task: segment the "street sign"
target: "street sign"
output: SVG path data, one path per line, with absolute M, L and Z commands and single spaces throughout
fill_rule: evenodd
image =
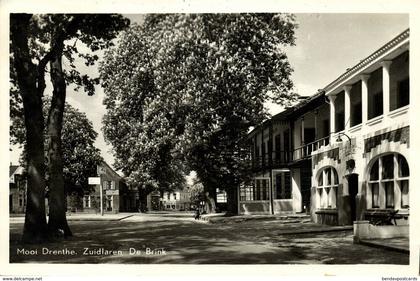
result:
M 100 177 L 89 177 L 88 180 L 88 184 L 91 185 L 98 185 L 102 182 L 100 182 Z

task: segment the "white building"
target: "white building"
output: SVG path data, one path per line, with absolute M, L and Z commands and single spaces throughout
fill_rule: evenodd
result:
M 160 200 L 161 200 L 161 208 L 164 210 L 175 210 L 182 211 L 189 210 L 190 208 L 190 194 L 188 191 L 182 190 L 174 190 L 176 191 L 168 192 L 163 192 L 163 194 Z
M 409 29 L 399 35 L 340 76 L 315 95 L 276 115 L 253 130 L 249 135 L 253 172 L 253 183 L 239 187 L 239 212 L 244 214 L 267 213 L 265 214 L 309 212 L 315 222 L 336 225 L 346 225 L 363 219 L 365 223 L 388 217 L 398 209 L 397 225 L 408 225 L 409 209 L 409 170 L 410 164 L 409 145 L 409 105 L 410 101 L 409 80 Z
M 325 87 L 325 94 L 329 98 L 331 138 L 329 145 L 322 148 L 312 155 L 313 174 L 312 183 L 313 219 L 317 222 L 333 224 L 348 224 L 356 220 L 374 220 L 378 217 L 389 215 L 391 211 L 398 210 L 399 218 L 397 224 L 402 225 L 408 224 L 409 210 L 409 170 L 410 164 L 409 145 L 409 105 L 410 101 L 409 80 L 409 30 L 406 30 L 356 65 Z

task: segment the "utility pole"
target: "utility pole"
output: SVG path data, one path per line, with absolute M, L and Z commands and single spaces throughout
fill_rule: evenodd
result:
M 99 187 L 100 189 L 100 208 L 101 216 L 105 215 L 104 214 L 103 203 L 103 191 L 102 178 L 102 174 L 99 175 L 100 181 Z

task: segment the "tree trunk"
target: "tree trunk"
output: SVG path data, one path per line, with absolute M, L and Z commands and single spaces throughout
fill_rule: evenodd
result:
M 237 186 L 233 186 L 226 189 L 227 195 L 227 214 L 232 215 L 238 215 L 238 193 Z
M 48 135 L 48 160 L 49 182 L 49 212 L 48 229 L 51 234 L 56 235 L 73 236 L 67 222 L 66 215 L 67 207 L 65 193 L 63 171 L 62 146 L 61 137 L 64 110 L 66 95 L 66 85 L 64 75 L 62 69 L 62 51 L 63 45 L 59 42 L 56 50 L 50 63 L 51 74 L 50 74 L 53 87 L 53 95 L 49 112 L 47 125 Z
M 43 81 L 37 81 L 37 77 L 43 77 L 44 73 L 39 73 L 31 59 L 28 46 L 28 28 L 31 15 L 25 14 L 11 14 L 11 35 L 14 65 L 17 74 L 17 78 L 20 92 L 23 102 L 26 136 L 27 170 L 27 202 L 22 240 L 26 243 L 39 243 L 47 240 L 48 237 L 45 210 L 45 185 L 44 140 L 44 120 L 42 110 L 42 94 L 44 89 L 44 85 Z

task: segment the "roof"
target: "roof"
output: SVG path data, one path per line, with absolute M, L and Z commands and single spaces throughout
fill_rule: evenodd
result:
M 10 165 L 9 170 L 9 177 L 11 177 L 16 171 L 19 167 L 18 165 Z
M 108 168 L 109 172 L 110 170 L 111 172 L 113 175 L 113 176 L 118 178 L 118 179 L 123 181 L 125 179 L 117 173 L 109 164 L 102 160 L 100 165 L 102 165 L 107 168 Z
M 341 75 L 336 79 L 323 88 L 326 92 L 347 78 L 356 73 L 364 67 L 388 51 L 393 47 L 407 39 L 409 36 L 410 30 L 408 28 L 391 40 L 367 57 L 363 59 L 356 65 L 346 70 L 346 72 Z
M 319 90 L 315 95 L 309 96 L 299 102 L 295 105 L 287 108 L 279 113 L 273 116 L 269 119 L 264 121 L 263 123 L 256 126 L 249 134 L 252 134 L 257 129 L 273 121 L 289 120 L 306 112 L 323 104 L 325 100 L 325 93 L 323 90 Z
M 322 89 L 318 91 L 315 95 L 311 96 L 304 100 L 289 108 L 287 108 L 283 111 L 275 115 L 270 119 L 265 121 L 261 124 L 255 127 L 249 134 L 252 134 L 258 128 L 265 125 L 272 120 L 285 120 L 293 118 L 297 116 L 301 115 L 310 108 L 316 107 L 320 105 L 325 102 L 325 93 L 333 88 L 338 84 L 347 78 L 361 70 L 364 67 L 379 57 L 384 54 L 392 48 L 405 40 L 409 38 L 409 34 L 410 30 L 408 28 L 367 57 L 363 59 L 356 65 L 346 70 L 346 72 L 341 75 Z
M 318 90 L 316 94 L 311 96 L 292 107 L 292 111 L 289 114 L 289 118 L 292 118 L 301 115 L 307 111 L 314 108 L 318 107 L 323 104 L 325 103 L 325 91 L 321 90 Z

